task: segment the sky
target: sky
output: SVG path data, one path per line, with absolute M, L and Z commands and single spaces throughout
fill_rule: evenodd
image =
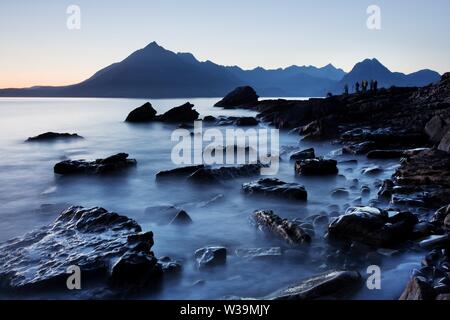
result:
M 391 70 L 408 73 L 427 68 L 443 73 L 450 70 L 450 0 L 444 0 L 245 0 L 64 0 L 0 0 L 0 88 L 27 87 L 37 85 L 63 85 L 77 83 L 89 77 L 98 70 L 112 63 L 120 61 L 136 50 L 154 41 L 167 49 L 177 52 L 191 52 L 200 60 L 210 60 L 223 65 L 238 65 L 248 70 L 256 67 L 275 68 L 293 65 L 308 65 L 323 66 L 330 63 L 349 72 L 356 62 L 375 57 Z M 381 30 L 372 30 L 367 27 L 367 8 L 371 5 L 378 5 L 381 15 Z M 80 7 L 80 29 L 71 30 L 67 26 L 67 21 L 70 16 L 66 11 L 71 4 Z

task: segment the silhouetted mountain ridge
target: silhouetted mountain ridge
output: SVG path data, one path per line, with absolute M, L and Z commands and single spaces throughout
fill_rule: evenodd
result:
M 145 47 L 134 52 L 122 61 L 110 65 L 100 70 L 83 82 L 69 86 L 55 87 L 36 86 L 31 88 L 19 89 L 0 89 L 0 96 L 99 97 L 162 98 L 195 97 L 221 97 L 236 87 L 246 85 L 253 86 L 260 96 L 324 96 L 328 91 L 341 92 L 344 84 L 348 83 L 350 87 L 354 82 L 364 80 L 377 79 L 380 86 L 422 86 L 440 79 L 439 73 L 429 70 L 422 70 L 409 75 L 392 72 L 385 67 L 377 59 L 367 59 L 355 65 L 352 71 L 348 74 L 330 64 L 320 68 L 312 66 L 294 66 L 270 70 L 260 67 L 250 70 L 245 70 L 237 66 L 222 66 L 210 61 L 199 61 L 190 53 L 175 53 L 164 48 L 153 41 Z

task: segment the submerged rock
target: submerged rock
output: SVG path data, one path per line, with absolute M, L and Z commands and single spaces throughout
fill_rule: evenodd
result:
M 183 225 L 192 223 L 190 216 L 183 210 L 174 206 L 156 206 L 152 207 L 148 207 L 145 209 L 145 213 L 151 220 L 151 221 L 160 225 L 168 225 L 170 224 Z
M 205 168 L 205 166 L 203 165 L 194 165 L 196 166 L 191 166 L 183 167 L 167 170 L 161 171 L 156 174 L 156 179 L 159 180 L 175 178 L 186 178 L 190 175 L 197 171 L 197 170 Z
M 317 159 L 309 159 L 297 161 L 295 165 L 295 170 L 297 174 L 302 175 L 337 175 L 339 171 L 337 167 L 337 160 L 315 158 Z
M 330 271 L 323 274 L 317 275 L 304 280 L 297 284 L 292 285 L 288 287 L 275 292 L 264 298 L 264 299 L 277 300 L 311 300 L 323 298 L 329 298 L 333 296 L 337 298 L 342 298 L 343 294 L 348 293 L 358 285 L 361 283 L 361 275 L 356 271 Z
M 54 167 L 54 171 L 56 174 L 67 175 L 77 174 L 98 175 L 109 174 L 125 170 L 136 166 L 137 163 L 135 159 L 128 159 L 128 154 L 124 153 L 120 153 L 104 159 L 98 159 L 93 161 L 79 160 L 68 160 L 57 163 Z
M 242 86 L 244 87 L 239 87 L 234 90 L 228 94 L 220 101 L 215 104 L 216 107 L 230 108 L 242 106 L 248 104 L 257 103 L 259 97 L 253 88 L 249 86 Z
M 343 188 L 338 188 L 334 190 L 333 190 L 331 194 L 332 197 L 335 198 L 348 198 L 350 194 L 351 193 L 347 190 Z
M 253 117 L 245 117 L 225 116 L 221 116 L 216 120 L 216 125 L 221 126 L 229 126 L 233 125 L 238 126 L 256 126 L 259 124 L 258 120 Z
M 330 238 L 331 237 L 356 241 L 379 247 L 390 246 L 397 244 L 409 239 L 413 231 L 414 226 L 418 223 L 418 219 L 414 214 L 407 212 L 402 212 L 390 217 L 387 211 L 373 207 L 352 207 L 347 210 L 345 214 L 337 218 L 330 224 L 328 230 Z
M 281 248 L 282 247 L 272 247 L 270 248 L 242 248 L 236 249 L 235 253 L 237 257 L 245 259 L 254 260 L 261 260 L 278 259 L 283 256 L 283 252 Z
M 131 112 L 130 112 L 125 121 L 128 122 L 133 122 L 137 123 L 150 122 L 154 120 L 157 113 L 157 112 L 152 106 L 149 102 L 148 102 L 143 105 L 142 106 L 135 109 Z
M 78 266 L 84 276 L 94 275 L 106 285 L 129 287 L 141 287 L 150 285 L 159 280 L 162 273 L 156 259 L 151 251 L 153 244 L 153 232 L 141 233 L 142 229 L 135 221 L 119 214 L 109 212 L 102 208 L 94 208 L 70 207 L 59 215 L 56 221 L 45 227 L 29 233 L 22 237 L 10 240 L 0 245 L 0 286 L 7 289 L 27 289 L 35 288 L 41 290 L 61 289 L 66 291 L 67 270 L 69 266 Z
M 177 122 L 181 123 L 186 122 L 192 122 L 198 119 L 199 113 L 195 110 L 193 109 L 194 105 L 188 102 L 183 105 L 171 109 L 162 115 L 158 115 L 155 120 L 166 122 Z
M 283 219 L 278 216 L 272 211 L 262 211 L 256 211 L 252 214 L 251 218 L 251 222 L 260 230 L 267 233 L 270 233 L 284 240 L 289 244 L 294 245 L 309 243 L 312 241 L 310 235 L 297 224 L 291 221 Z
M 227 249 L 224 247 L 210 246 L 204 248 L 198 249 L 195 253 L 195 257 L 197 264 L 198 268 L 201 269 L 212 267 L 220 266 L 226 264 L 227 253 Z
M 37 136 L 31 137 L 30 137 L 25 141 L 28 142 L 46 142 L 50 141 L 70 139 L 70 140 L 75 139 L 82 139 L 84 138 L 75 133 L 72 134 L 68 133 L 63 133 L 47 132 Z
M 272 196 L 294 200 L 307 201 L 307 192 L 304 186 L 294 183 L 287 183 L 275 178 L 265 178 L 254 182 L 248 183 L 243 184 L 242 189 L 245 193 L 252 194 L 256 194 L 268 196 Z

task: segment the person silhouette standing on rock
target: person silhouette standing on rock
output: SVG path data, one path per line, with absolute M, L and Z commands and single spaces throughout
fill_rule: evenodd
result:
M 355 85 L 355 92 L 358 93 L 359 93 L 360 85 L 358 81 L 357 81 Z
M 376 79 L 374 82 L 374 91 L 377 92 L 378 88 L 378 83 Z
M 368 81 L 364 80 L 362 82 L 362 92 L 365 93 L 366 93 L 367 87 L 367 82 Z

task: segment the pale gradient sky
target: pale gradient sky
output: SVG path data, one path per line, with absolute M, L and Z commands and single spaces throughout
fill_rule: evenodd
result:
M 442 73 L 450 70 L 450 0 L 285 0 L 121 0 L 0 0 L 0 88 L 71 84 L 84 80 L 101 68 L 123 59 L 134 51 L 154 41 L 172 51 L 192 52 L 199 60 L 209 60 L 226 65 L 238 65 L 245 68 L 260 66 L 268 68 L 283 67 L 294 64 L 323 66 L 330 63 L 349 71 L 355 63 L 365 58 L 376 57 L 391 70 L 409 73 L 424 68 L 430 68 Z M 380 5 L 382 14 L 382 30 L 371 31 L 366 28 L 366 8 L 372 4 Z M 80 5 L 82 17 L 81 31 L 69 31 L 66 27 L 66 8 L 72 4 Z

